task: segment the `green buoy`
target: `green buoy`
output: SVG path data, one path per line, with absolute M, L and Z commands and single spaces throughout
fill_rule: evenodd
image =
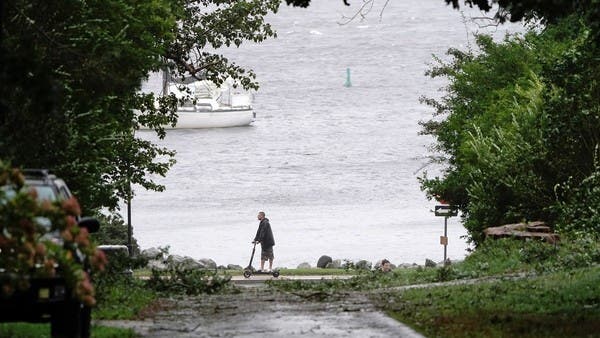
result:
M 348 69 L 346 71 L 347 75 L 346 81 L 344 85 L 346 87 L 350 87 L 352 86 L 350 76 L 350 68 L 346 68 Z

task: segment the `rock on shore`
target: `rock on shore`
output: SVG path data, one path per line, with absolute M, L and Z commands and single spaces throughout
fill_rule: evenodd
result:
M 150 248 L 142 251 L 139 255 L 148 260 L 148 268 L 160 270 L 164 270 L 175 267 L 187 269 L 217 269 L 217 265 L 215 261 L 209 258 L 196 259 L 186 256 L 168 254 L 167 250 L 159 248 Z M 339 269 L 351 269 L 364 270 L 379 269 L 381 260 L 373 263 L 363 259 L 356 261 L 335 259 L 327 255 L 321 255 L 317 261 L 316 268 Z M 391 264 L 392 269 L 401 268 L 415 268 L 421 266 L 415 263 L 402 263 L 397 265 Z M 243 270 L 242 266 L 232 264 L 218 266 L 221 268 L 231 270 Z M 434 267 L 444 265 L 443 261 L 436 264 L 433 260 L 427 259 L 424 265 L 426 267 Z M 297 269 L 309 269 L 313 268 L 309 262 L 303 262 L 297 266 Z
M 494 239 L 507 237 L 521 239 L 538 239 L 553 244 L 559 241 L 559 237 L 557 233 L 552 232 L 551 228 L 542 221 L 536 221 L 536 222 L 508 224 L 496 227 L 489 227 L 484 230 L 485 237 Z
M 142 251 L 139 255 L 148 260 L 148 268 L 159 270 L 164 270 L 172 268 L 177 268 L 193 270 L 194 269 L 216 269 L 217 265 L 215 261 L 209 258 L 204 258 L 197 260 L 191 257 L 172 254 L 167 254 L 167 250 L 162 250 L 158 248 L 150 248 Z
M 332 261 L 333 261 L 331 257 L 326 255 L 322 255 L 318 260 L 317 265 L 318 268 L 326 268 L 328 264 L 332 263 Z

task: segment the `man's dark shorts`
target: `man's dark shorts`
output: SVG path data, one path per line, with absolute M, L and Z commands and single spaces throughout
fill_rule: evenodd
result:
M 272 246 L 270 247 L 261 247 L 261 260 L 265 261 L 268 260 L 273 260 L 274 258 L 273 248 Z

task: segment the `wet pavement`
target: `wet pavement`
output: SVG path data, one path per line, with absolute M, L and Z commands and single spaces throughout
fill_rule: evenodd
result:
M 345 293 L 330 295 L 319 292 L 303 292 L 287 293 L 276 291 L 269 287 L 257 285 L 258 286 L 240 288 L 240 292 L 235 294 L 194 296 L 167 300 L 162 310 L 155 313 L 148 319 L 137 321 L 98 321 L 96 324 L 132 328 L 143 337 L 401 337 L 414 338 L 422 336 L 406 326 L 388 317 L 376 309 L 364 294 L 356 293 Z

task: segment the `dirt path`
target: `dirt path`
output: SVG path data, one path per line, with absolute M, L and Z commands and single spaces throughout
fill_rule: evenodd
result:
M 103 321 L 98 323 L 106 325 L 132 328 L 144 337 L 400 337 L 422 337 L 411 329 L 379 312 L 364 295 L 357 293 L 341 293 L 332 298 L 329 296 L 326 301 L 318 301 L 325 295 L 318 293 L 303 293 L 293 294 L 278 292 L 263 286 L 240 288 L 241 292 L 237 294 L 219 295 L 207 295 L 169 300 L 166 309 L 155 314 L 149 319 L 142 321 Z

